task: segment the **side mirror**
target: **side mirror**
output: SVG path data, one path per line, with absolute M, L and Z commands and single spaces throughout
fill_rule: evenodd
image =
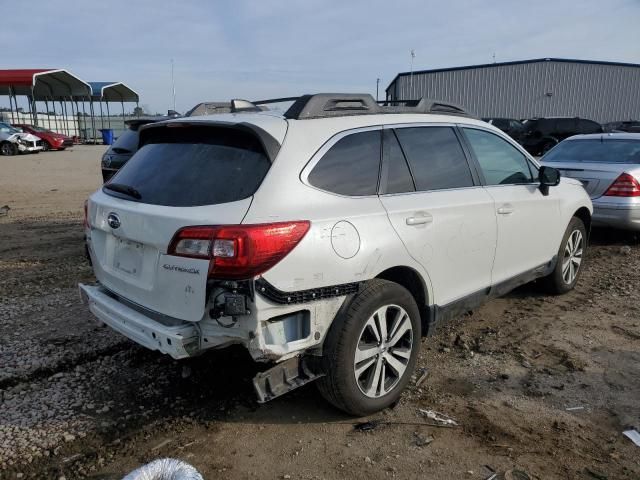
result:
M 540 189 L 543 195 L 548 195 L 549 187 L 556 186 L 560 183 L 560 172 L 556 169 L 552 167 L 546 166 L 542 166 L 539 170 L 539 174 L 538 179 L 540 183 Z

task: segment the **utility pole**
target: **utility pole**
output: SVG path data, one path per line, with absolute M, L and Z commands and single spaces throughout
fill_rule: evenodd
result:
M 380 100 L 379 99 L 379 88 L 380 78 L 377 78 L 376 81 L 376 101 Z
M 496 61 L 496 55 L 494 51 L 493 56 L 493 62 L 495 65 Z
M 414 49 L 411 49 L 410 53 L 411 57 L 410 77 L 410 89 L 409 96 L 410 98 L 413 93 L 413 65 L 416 54 Z
M 176 111 L 176 93 L 174 77 L 174 61 L 175 60 L 171 59 L 171 76 L 172 88 L 173 106 L 173 110 Z

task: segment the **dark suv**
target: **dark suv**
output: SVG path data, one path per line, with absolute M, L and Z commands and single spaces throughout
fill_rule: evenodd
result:
M 543 155 L 561 141 L 571 136 L 579 134 L 584 134 L 603 133 L 603 126 L 594 121 L 575 117 L 548 117 L 546 118 L 531 119 L 523 121 L 524 127 L 524 131 L 520 142 L 528 152 L 534 155 Z
M 484 121 L 498 128 L 509 135 L 513 139 L 520 143 L 525 129 L 523 123 L 518 120 L 509 118 L 493 117 L 491 118 L 483 118 Z
M 121 134 L 102 156 L 101 166 L 103 181 L 106 182 L 131 158 L 138 148 L 139 135 L 138 131 L 141 126 L 170 118 L 162 115 L 155 117 L 141 117 L 126 121 L 125 123 L 128 128 Z

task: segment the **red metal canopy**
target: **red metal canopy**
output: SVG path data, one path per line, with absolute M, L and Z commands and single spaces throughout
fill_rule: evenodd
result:
M 82 98 L 89 98 L 91 94 L 91 88 L 87 83 L 63 69 L 13 69 L 11 70 L 0 70 L 0 95 L 22 95 L 33 96 L 34 101 L 42 101 L 50 99 L 61 100 L 66 100 L 71 97 Z

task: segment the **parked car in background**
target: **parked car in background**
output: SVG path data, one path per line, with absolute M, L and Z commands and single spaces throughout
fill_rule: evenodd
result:
M 593 224 L 603 226 L 634 230 L 640 230 L 640 133 L 611 133 L 574 136 L 563 141 L 541 159 L 541 163 L 559 169 L 564 176 L 579 179 L 591 198 L 594 207 Z
M 518 120 L 509 118 L 497 118 L 483 118 L 484 121 L 498 128 L 509 135 L 513 139 L 520 143 L 524 132 L 525 128 L 522 122 Z
M 24 132 L 4 122 L 0 122 L 0 155 L 15 155 L 19 153 L 39 153 L 43 148 L 42 140 L 38 137 L 32 134 Z
M 26 124 L 13 124 L 13 126 L 20 129 L 24 132 L 37 136 L 42 140 L 43 151 L 54 150 L 63 150 L 69 147 L 73 146 L 73 140 L 71 137 L 37 126 Z
M 105 152 L 102 157 L 101 166 L 103 181 L 106 182 L 129 160 L 138 149 L 139 129 L 141 126 L 160 121 L 165 120 L 170 117 L 164 116 L 150 116 L 148 117 L 141 117 L 125 121 L 126 129 Z
M 619 132 L 640 133 L 640 121 L 619 121 L 617 122 L 611 122 L 603 125 L 605 132 Z
M 525 120 L 523 122 L 524 130 L 521 143 L 528 152 L 534 155 L 543 155 L 561 141 L 573 135 L 584 134 L 602 133 L 604 131 L 602 125 L 594 121 L 576 117 L 548 117 Z
M 146 347 L 181 359 L 231 345 L 242 345 L 255 360 L 273 365 L 253 378 L 259 402 L 265 402 L 316 379 L 322 395 L 335 406 L 354 415 L 367 415 L 394 404 L 411 379 L 422 339 L 440 324 L 522 284 L 539 279 L 552 294 L 567 293 L 577 284 L 587 243 L 592 205 L 579 181 L 561 177 L 553 167 L 542 167 L 505 133 L 450 104 L 422 99 L 413 106 L 381 106 L 368 94 L 320 94 L 300 96 L 283 115 L 250 110 L 245 100 L 242 113 L 189 117 L 147 125 L 140 130 L 140 149 L 115 177 L 89 198 L 85 210 L 85 240 L 98 283 L 79 286 L 83 301 L 101 322 Z

